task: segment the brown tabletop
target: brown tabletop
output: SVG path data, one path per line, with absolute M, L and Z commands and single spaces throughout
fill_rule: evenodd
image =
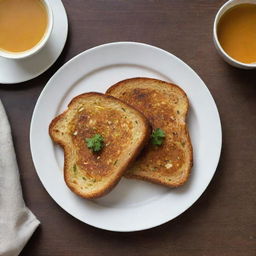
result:
M 218 9 L 225 1 L 220 0 L 77 0 L 63 0 L 69 19 L 69 36 L 63 52 L 55 64 L 46 72 L 37 78 L 21 84 L 0 86 L 0 97 L 4 104 L 11 123 L 25 201 L 42 223 L 22 252 L 22 256 L 106 255 L 161 255 L 181 256 L 185 255 L 230 256 L 256 256 L 256 250 L 256 124 L 256 71 L 248 71 L 236 69 L 226 64 L 217 53 L 212 42 L 212 29 L 214 17 Z M 184 213 L 172 221 L 153 229 L 132 233 L 118 233 L 101 230 L 80 222 L 61 209 L 47 193 L 37 177 L 31 157 L 29 142 L 30 121 L 35 104 L 40 93 L 51 76 L 67 61 L 82 51 L 97 45 L 115 41 L 138 41 L 158 46 L 174 54 L 183 60 L 195 70 L 205 82 L 212 94 L 218 107 L 222 123 L 223 133 L 223 147 L 218 169 L 208 188 L 196 203 Z

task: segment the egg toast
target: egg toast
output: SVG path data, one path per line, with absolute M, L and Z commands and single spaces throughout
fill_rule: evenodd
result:
M 151 138 L 151 142 L 147 145 L 138 158 L 129 169 L 125 172 L 125 176 L 129 178 L 134 178 L 146 180 L 154 183 L 158 183 L 172 187 L 176 187 L 185 183 L 188 179 L 193 163 L 193 152 L 186 122 L 186 118 L 189 108 L 189 101 L 184 91 L 177 85 L 155 79 L 145 78 L 132 78 L 120 82 L 112 86 L 107 90 L 106 94 L 113 96 L 129 104 L 143 113 L 147 118 L 151 124 L 153 131 Z
M 70 103 L 66 111 L 54 118 L 49 127 L 49 133 L 53 141 L 63 147 L 64 151 L 64 178 L 67 185 L 72 191 L 84 198 L 96 198 L 102 196 L 111 190 L 117 184 L 127 167 L 131 164 L 150 138 L 151 130 L 148 120 L 138 111 L 120 100 L 113 97 L 98 93 L 85 93 L 74 98 Z

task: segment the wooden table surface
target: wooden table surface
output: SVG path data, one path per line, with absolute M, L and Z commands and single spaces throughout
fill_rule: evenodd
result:
M 248 71 L 236 69 L 226 64 L 217 53 L 212 42 L 212 29 L 214 17 L 218 9 L 225 1 L 220 0 L 86 0 L 64 0 L 64 4 L 69 18 L 69 36 L 63 52 L 55 64 L 46 72 L 37 78 L 21 84 L 0 86 L 0 97 L 4 104 L 11 123 L 25 201 L 42 223 L 22 252 L 21 256 L 66 256 L 131 255 L 183 256 L 187 255 L 228 256 L 256 256 L 256 250 L 256 110 L 256 71 Z M 131 233 L 115 233 L 94 228 L 75 219 L 59 207 L 47 193 L 37 177 L 31 157 L 29 142 L 29 131 L 32 112 L 38 97 L 47 82 L 57 69 L 74 56 L 83 51 L 94 46 L 115 41 L 138 41 L 158 46 L 174 54 L 183 60 L 195 70 L 205 82 L 212 94 L 218 107 L 222 123 L 223 133 L 223 147 L 220 161 L 215 175 L 208 188 L 197 202 L 183 214 L 168 223 L 146 231 Z

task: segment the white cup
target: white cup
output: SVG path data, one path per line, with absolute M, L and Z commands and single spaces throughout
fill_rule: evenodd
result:
M 21 52 L 13 52 L 5 51 L 0 49 L 0 56 L 5 58 L 12 59 L 21 59 L 32 56 L 33 55 L 43 48 L 48 40 L 51 34 L 53 26 L 53 15 L 52 10 L 48 1 L 49 0 L 41 0 L 41 1 L 44 5 L 47 13 L 48 23 L 46 30 L 41 40 L 32 48 L 28 50 Z
M 235 67 L 245 69 L 252 69 L 256 68 L 256 63 L 248 64 L 238 61 L 233 58 L 226 53 L 219 42 L 217 34 L 217 29 L 218 23 L 220 19 L 223 15 L 225 13 L 231 8 L 237 5 L 244 4 L 256 4 L 256 0 L 229 0 L 221 7 L 215 17 L 213 31 L 213 36 L 214 44 L 217 50 L 220 55 L 226 62 Z

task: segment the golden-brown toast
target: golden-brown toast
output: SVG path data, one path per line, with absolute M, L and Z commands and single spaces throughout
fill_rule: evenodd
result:
M 165 138 L 159 138 L 163 141 L 162 145 L 152 145 L 153 139 L 146 147 L 138 158 L 125 174 L 126 177 L 141 179 L 173 187 L 182 185 L 188 179 L 193 162 L 192 147 L 186 123 L 186 118 L 189 107 L 188 99 L 184 91 L 176 85 L 155 79 L 143 78 L 132 78 L 120 82 L 110 87 L 106 93 L 120 99 L 134 107 L 143 113 L 151 123 L 153 130 L 159 132 L 157 128 L 161 128 L 161 132 L 165 134 Z
M 136 157 L 150 138 L 151 130 L 148 120 L 138 111 L 121 101 L 113 97 L 98 93 L 85 93 L 74 98 L 70 103 L 67 110 L 52 121 L 49 127 L 49 134 L 54 141 L 63 147 L 64 151 L 64 174 L 65 182 L 72 191 L 85 198 L 94 198 L 102 196 L 111 190 L 117 183 L 129 165 Z

